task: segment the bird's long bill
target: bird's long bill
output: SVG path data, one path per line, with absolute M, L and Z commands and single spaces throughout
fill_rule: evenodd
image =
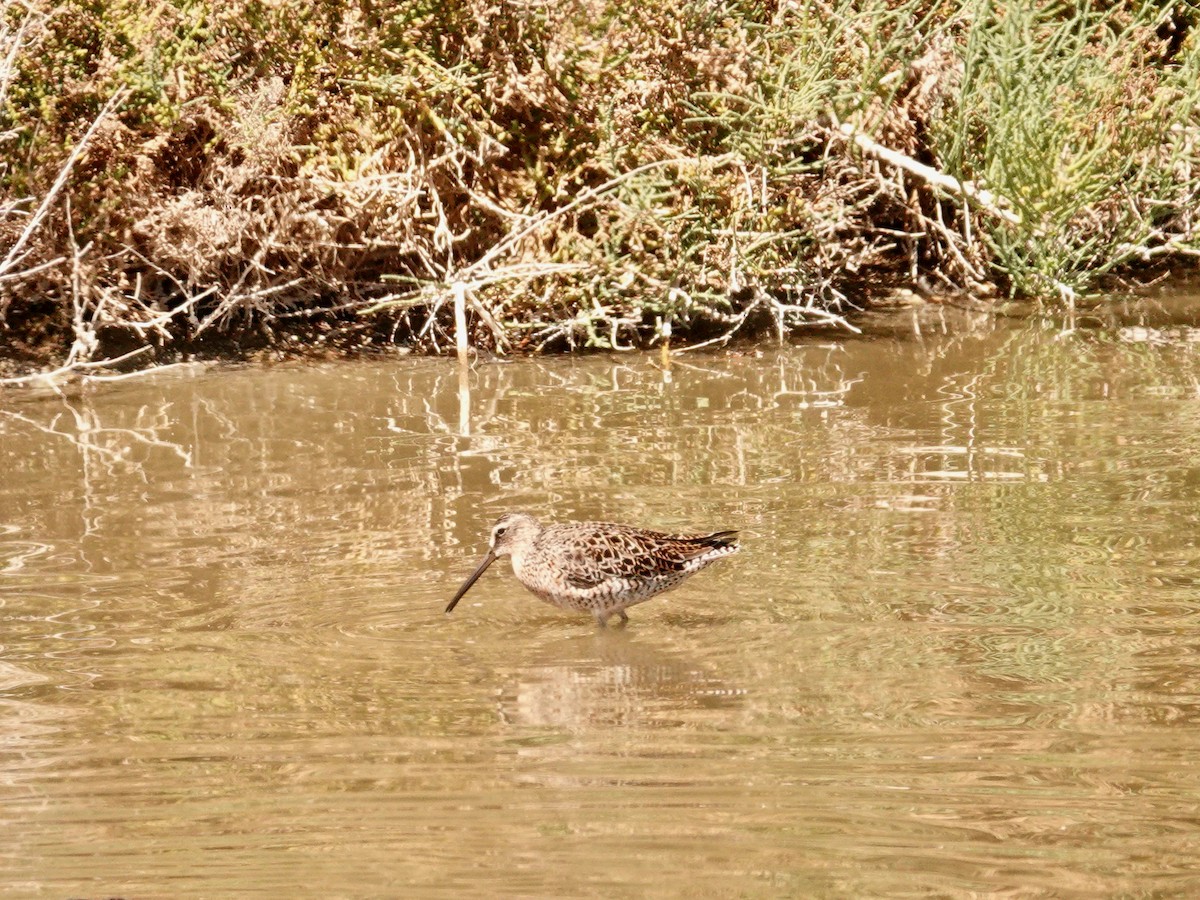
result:
M 455 607 L 459 601 L 474 584 L 489 566 L 494 562 L 497 557 L 490 549 L 479 566 L 467 579 L 447 606 L 445 612 L 450 613 Z

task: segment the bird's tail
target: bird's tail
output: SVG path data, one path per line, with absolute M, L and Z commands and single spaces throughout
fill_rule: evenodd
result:
M 691 539 L 694 543 L 702 546 L 717 549 L 737 548 L 738 544 L 738 530 L 725 530 Z

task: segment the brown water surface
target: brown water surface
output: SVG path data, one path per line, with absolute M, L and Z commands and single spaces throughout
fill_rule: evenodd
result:
M 479 363 L 463 374 L 453 360 L 399 360 L 176 371 L 69 392 L 7 391 L 0 399 L 0 891 L 14 897 L 647 896 L 1200 896 L 1200 335 L 1187 315 L 1141 314 L 1095 327 L 993 323 L 833 342 L 680 358 L 664 373 L 657 354 Z M 447 618 L 442 607 L 481 556 L 490 522 L 512 508 L 554 519 L 604 518 L 671 529 L 742 528 L 745 551 L 633 612 L 628 628 L 603 630 L 526 595 L 502 561 Z

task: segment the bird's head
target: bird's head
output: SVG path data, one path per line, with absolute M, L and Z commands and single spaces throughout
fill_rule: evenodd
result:
M 543 528 L 534 517 L 521 513 L 506 513 L 500 517 L 492 527 L 488 552 L 473 574 L 466 580 L 446 608 L 447 613 L 453 610 L 458 602 L 492 563 L 499 557 L 519 555 L 529 548 Z

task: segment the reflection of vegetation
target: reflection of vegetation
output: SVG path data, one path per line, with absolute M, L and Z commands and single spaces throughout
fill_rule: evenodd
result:
M 1094 332 L 1024 331 L 885 343 L 848 343 L 715 358 L 696 356 L 664 373 L 645 358 L 480 366 L 465 374 L 433 364 L 352 366 L 323 372 L 287 368 L 131 383 L 102 403 L 90 394 L 71 401 L 74 416 L 61 415 L 63 399 L 28 404 L 3 420 L 2 463 L 29 487 L 12 541 L 38 540 L 50 550 L 21 564 L 20 584 L 29 586 L 58 539 L 78 540 L 82 572 L 60 583 L 68 590 L 131 566 L 189 612 L 160 613 L 202 628 L 215 616 L 249 629 L 276 628 L 298 617 L 333 624 L 344 611 L 330 596 L 351 604 L 365 629 L 381 615 L 426 617 L 376 600 L 412 584 L 433 612 L 442 569 L 458 566 L 502 509 L 531 508 L 558 518 L 609 518 L 679 529 L 710 522 L 744 526 L 750 562 L 717 579 L 716 591 L 748 578 L 763 601 L 737 610 L 738 621 L 787 627 L 813 620 L 921 623 L 935 637 L 914 666 L 968 659 L 978 674 L 1033 683 L 1068 683 L 1145 645 L 1077 634 L 1078 623 L 1106 613 L 1123 622 L 1152 577 L 1162 598 L 1186 587 L 1194 553 L 1180 542 L 1197 493 L 1196 343 L 1165 347 L 1100 340 Z M 896 643 L 863 650 L 874 667 L 884 667 Z M 280 597 L 282 591 L 326 598 L 314 605 Z M 363 587 L 370 584 L 372 610 L 357 607 Z M 87 433 L 69 442 L 62 435 L 73 422 Z M 109 606 L 101 604 L 83 617 L 96 621 Z
M 614 0 L 560 3 L 404 2 L 377 5 L 325 0 L 303 10 L 280 0 L 143 4 L 28 1 L 9 4 L 0 27 L 0 162 L 7 198 L 0 206 L 0 324 L 12 334 L 59 339 L 73 364 L 98 352 L 102 336 L 155 347 L 231 329 L 263 334 L 372 313 L 362 339 L 399 339 L 434 350 L 454 341 L 513 348 L 627 345 L 835 320 L 851 306 L 903 284 L 1072 298 L 1114 267 L 1194 257 L 1200 94 L 1196 11 L 1179 3 L 1001 4 L 988 0 L 815 0 L 781 5 L 697 0 L 663 6 Z

